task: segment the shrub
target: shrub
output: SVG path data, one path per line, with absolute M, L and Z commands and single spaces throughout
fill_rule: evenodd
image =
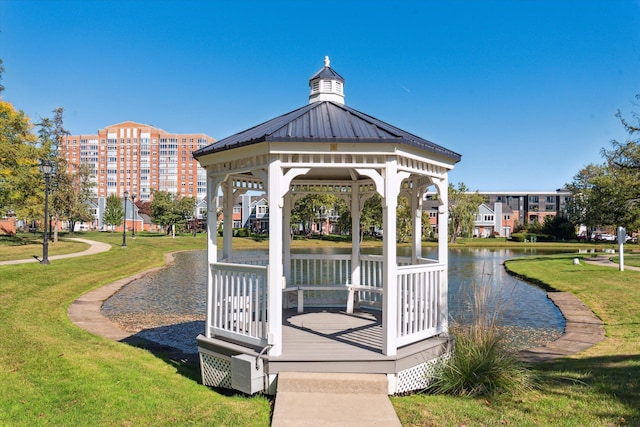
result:
M 439 366 L 427 391 L 438 394 L 468 395 L 469 396 L 524 392 L 533 388 L 534 376 L 506 345 L 506 341 L 498 327 L 498 321 L 501 310 L 501 303 L 489 304 L 492 299 L 491 286 L 480 286 L 473 284 L 470 305 L 472 309 L 470 321 L 465 324 L 459 323 L 451 329 L 455 340 L 453 356 Z

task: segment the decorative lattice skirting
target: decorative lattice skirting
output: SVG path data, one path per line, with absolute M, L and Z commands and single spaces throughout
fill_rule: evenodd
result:
M 203 384 L 208 386 L 232 389 L 231 374 L 231 359 L 221 355 L 215 355 L 201 350 L 199 353 L 200 355 L 200 360 L 202 380 Z
M 438 357 L 421 364 L 405 370 L 401 371 L 396 374 L 397 380 L 397 388 L 394 394 L 399 394 L 417 390 L 425 389 L 429 384 L 435 372 L 439 365 L 447 360 L 452 356 L 452 352 L 447 352 Z

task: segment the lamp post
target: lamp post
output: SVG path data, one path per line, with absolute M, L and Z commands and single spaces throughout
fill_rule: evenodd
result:
M 40 170 L 44 175 L 45 181 L 45 197 L 44 216 L 43 249 L 43 256 L 40 262 L 42 264 L 49 264 L 48 253 L 48 228 L 47 230 L 48 222 L 48 202 L 49 186 L 50 178 L 54 171 L 54 163 L 50 160 L 46 159 L 41 161 L 39 166 Z
M 135 239 L 136 237 L 136 219 L 135 214 L 136 212 L 135 207 L 135 203 L 136 195 L 134 192 L 131 196 L 132 202 L 132 212 L 133 226 L 132 239 Z
M 123 236 L 122 247 L 127 247 L 126 240 L 126 227 L 127 213 L 126 215 L 127 202 L 129 195 L 128 191 L 125 190 L 123 195 L 124 205 L 124 210 L 123 231 Z

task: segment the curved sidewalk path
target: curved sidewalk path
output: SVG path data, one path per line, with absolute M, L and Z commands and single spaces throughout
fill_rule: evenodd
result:
M 568 292 L 547 292 L 547 296 L 558 308 L 565 319 L 565 329 L 563 335 L 558 339 L 543 346 L 526 349 L 518 352 L 518 358 L 525 362 L 534 363 L 547 361 L 577 353 L 585 350 L 605 339 L 604 324 L 591 310 L 574 295 Z
M 519 359 L 528 362 L 540 362 L 562 357 L 582 351 L 605 339 L 604 324 L 591 310 L 572 294 L 563 292 L 547 292 L 548 296 L 560 310 L 566 321 L 566 325 L 564 333 L 559 339 L 542 347 L 526 349 L 519 352 Z M 610 256 L 596 256 L 594 257 L 581 259 L 588 264 L 608 267 L 619 268 L 619 264 L 610 260 Z M 630 266 L 625 265 L 623 269 L 628 270 L 640 271 L 640 267 Z
M 111 245 L 104 243 L 86 239 L 78 238 L 68 238 L 64 239 L 89 244 L 89 248 L 81 252 L 77 252 L 62 255 L 48 256 L 49 261 L 54 260 L 69 258 L 92 255 L 105 252 L 111 249 Z M 5 261 L 0 262 L 0 265 L 12 265 L 19 264 L 40 262 L 39 258 L 33 258 Z
M 594 257 L 588 258 L 582 258 L 583 261 L 589 264 L 610 267 L 619 268 L 619 264 L 610 260 L 611 256 L 603 256 L 599 255 Z M 624 265 L 624 270 L 631 270 L 640 271 L 640 267 Z

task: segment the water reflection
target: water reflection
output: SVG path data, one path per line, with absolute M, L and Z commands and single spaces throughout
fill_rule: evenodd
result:
M 463 322 L 470 316 L 470 300 L 467 295 L 472 284 L 491 288 L 496 301 L 501 301 L 501 323 L 512 329 L 514 336 L 522 340 L 521 347 L 537 345 L 560 336 L 564 327 L 564 319 L 554 304 L 547 299 L 545 291 L 508 275 L 503 266 L 505 259 L 532 254 L 552 253 L 554 251 L 509 249 L 466 248 L 462 249 L 452 248 L 449 252 L 449 310 L 451 318 Z M 172 324 L 204 320 L 206 309 L 206 251 L 193 251 L 176 254 L 175 261 L 171 266 L 148 275 L 129 284 L 104 303 L 102 310 L 105 315 L 131 332 Z M 330 254 L 350 253 L 350 249 L 314 248 L 303 252 Z M 423 256 L 436 258 L 437 248 L 424 248 Z M 409 255 L 410 248 L 398 248 L 398 256 Z M 362 251 L 373 254 L 381 254 L 381 247 Z M 195 346 L 194 334 L 190 334 L 184 338 Z M 256 255 L 265 255 L 264 251 L 255 251 Z

